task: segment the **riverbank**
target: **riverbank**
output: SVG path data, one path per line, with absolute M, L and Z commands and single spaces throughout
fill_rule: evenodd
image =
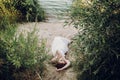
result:
M 40 39 L 46 39 L 47 41 L 46 45 L 48 50 L 50 50 L 52 41 L 55 36 L 62 36 L 67 38 L 70 39 L 77 33 L 77 30 L 71 25 L 64 26 L 64 23 L 62 22 L 57 22 L 53 23 L 47 22 L 41 22 L 37 23 L 29 23 L 19 24 L 18 30 L 20 31 L 18 32 L 31 32 L 29 31 L 33 30 L 34 27 L 36 27 L 39 40 Z M 68 69 L 61 72 L 58 72 L 54 69 L 56 68 L 47 62 L 46 65 L 46 72 L 45 70 L 43 80 L 76 80 L 76 74 L 71 66 L 69 69 Z M 51 55 L 51 51 L 50 51 L 47 53 Z

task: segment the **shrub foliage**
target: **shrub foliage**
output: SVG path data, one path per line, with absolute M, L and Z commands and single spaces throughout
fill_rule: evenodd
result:
M 16 21 L 40 21 L 44 19 L 45 18 L 43 9 L 39 5 L 37 0 L 0 0 L 0 80 L 22 80 L 24 79 L 29 80 L 37 75 L 39 76 L 39 72 L 41 75 L 44 68 L 44 62 L 47 58 L 45 47 L 45 41 L 43 40 L 39 43 L 37 36 L 35 34 L 36 32 L 34 31 L 30 32 L 25 38 L 25 35 L 21 33 L 20 36 L 16 35 L 18 36 L 14 35 L 17 33 L 16 30 Z
M 13 3 L 16 9 L 22 13 L 21 21 L 23 18 L 23 20 L 28 21 L 33 21 L 31 22 L 36 21 L 41 21 L 45 19 L 45 13 L 43 9 L 41 7 L 39 3 L 41 3 L 37 0 L 12 0 L 15 2 Z
M 16 22 L 23 21 L 31 21 L 29 22 L 40 21 L 45 20 L 45 13 L 43 9 L 41 7 L 39 3 L 41 3 L 37 0 L 0 0 L 0 15 L 1 13 L 0 17 L 0 21 L 2 21 L 3 18 L 7 16 L 10 22 L 11 20 L 11 22 L 18 21 Z
M 71 17 L 74 24 L 77 29 L 79 29 L 79 33 L 75 38 L 75 42 L 73 47 L 75 48 L 75 52 L 77 56 L 76 59 L 76 63 L 75 63 L 77 67 L 75 67 L 78 71 L 79 72 L 78 76 L 78 80 L 119 80 L 120 78 L 119 76 L 120 72 L 120 45 L 119 47 L 120 43 L 120 1 L 118 0 L 75 0 L 71 9 Z M 82 58 L 80 57 L 81 55 L 82 57 Z
M 4 30 L 8 28 L 9 27 L 9 23 L 12 24 L 10 23 L 15 23 L 15 21 L 17 21 L 19 17 L 20 14 L 19 13 L 14 7 L 12 4 L 13 4 L 11 0 L 0 0 L 0 30 Z
M 18 37 L 15 37 L 15 31 L 16 31 L 13 27 L 12 25 L 12 28 L 6 29 L 8 30 L 2 31 L 0 33 L 0 79 L 3 80 L 12 80 L 14 79 L 13 74 L 18 73 L 16 72 L 20 73 L 18 72 L 23 71 L 27 69 L 29 69 L 33 74 L 34 70 L 36 73 L 36 71 L 42 73 L 43 70 L 45 66 L 44 67 L 44 62 L 47 58 L 46 50 L 45 45 L 45 41 L 43 40 L 42 39 L 40 43 L 38 43 L 38 39 L 36 35 L 35 36 L 35 31 L 30 32 L 26 37 L 22 34 Z

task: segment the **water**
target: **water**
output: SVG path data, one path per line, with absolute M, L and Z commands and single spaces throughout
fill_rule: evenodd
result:
M 40 2 L 40 4 L 44 9 L 45 10 L 48 17 L 48 19 L 52 20 L 55 19 L 53 20 L 58 19 L 63 19 L 67 17 L 66 14 L 68 10 L 72 3 L 72 0 L 39 0 Z

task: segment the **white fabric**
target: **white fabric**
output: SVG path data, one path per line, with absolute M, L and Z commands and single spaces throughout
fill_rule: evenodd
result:
M 55 37 L 52 44 L 52 52 L 54 57 L 57 51 L 58 51 L 63 55 L 61 56 L 65 56 L 65 54 L 68 50 L 68 45 L 70 42 L 70 40 L 63 37 Z

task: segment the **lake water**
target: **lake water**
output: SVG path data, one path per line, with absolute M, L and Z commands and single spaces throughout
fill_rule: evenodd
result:
M 72 0 L 39 0 L 40 2 L 40 4 L 44 9 L 49 19 L 57 19 L 55 18 L 59 19 L 57 18 L 61 19 L 60 18 L 62 19 L 67 17 L 66 14 L 68 10 L 72 3 Z

